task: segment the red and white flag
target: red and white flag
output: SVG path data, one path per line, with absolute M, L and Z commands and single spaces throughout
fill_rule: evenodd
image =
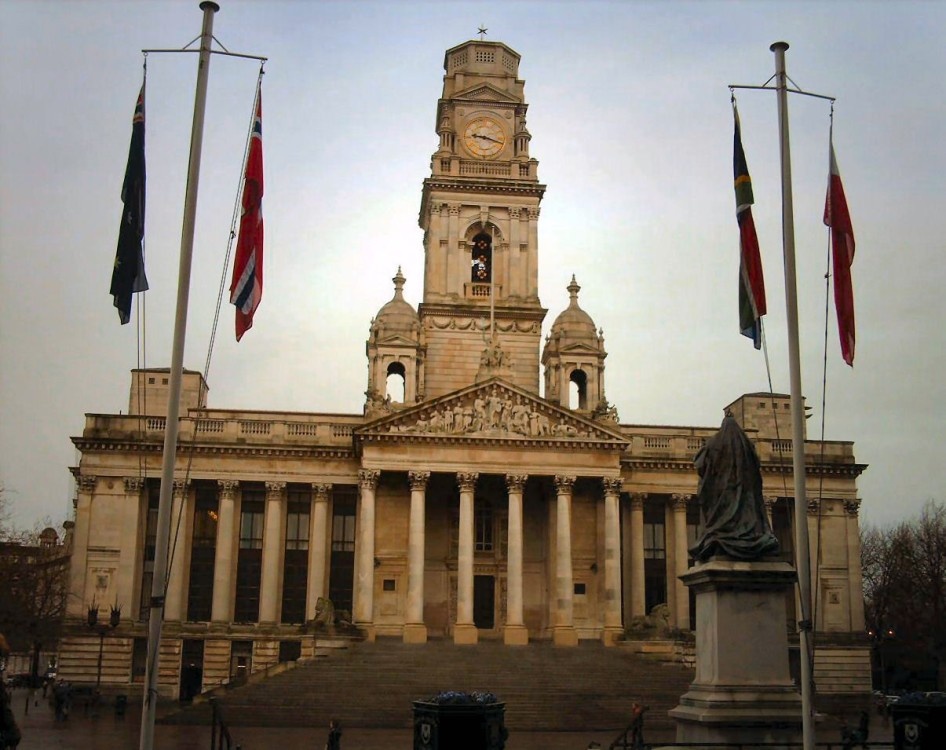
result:
M 263 224 L 262 201 L 264 189 L 261 120 L 261 89 L 258 84 L 256 109 L 245 173 L 242 201 L 242 211 L 231 288 L 231 303 L 236 306 L 236 340 L 240 340 L 245 332 L 252 327 L 254 314 L 261 300 L 263 285 Z
M 834 152 L 833 131 L 830 139 L 829 176 L 823 221 L 831 230 L 831 239 L 833 267 L 834 293 L 842 357 L 849 366 L 853 366 L 855 350 L 855 324 L 853 290 L 851 272 L 855 251 L 855 241 L 851 220 L 845 195 Z

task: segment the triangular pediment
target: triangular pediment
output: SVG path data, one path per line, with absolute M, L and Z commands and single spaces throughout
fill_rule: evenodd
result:
M 588 343 L 578 342 L 559 347 L 558 351 L 560 354 L 583 355 L 587 355 L 596 357 L 600 355 L 601 351 L 597 348 L 592 346 Z
M 396 334 L 385 337 L 377 337 L 372 343 L 376 346 L 387 346 L 417 348 L 418 344 L 417 341 L 403 335 L 397 334 Z
M 365 441 L 416 439 L 421 438 L 441 441 L 512 442 L 532 443 L 545 442 L 560 444 L 564 442 L 602 449 L 623 449 L 629 441 L 617 430 L 591 421 L 498 378 L 489 380 L 368 423 L 355 431 L 356 438 Z
M 498 102 L 503 102 L 516 104 L 521 103 L 519 99 L 500 89 L 491 84 L 479 82 L 469 88 L 455 93 L 451 98 L 455 100 L 468 100 Z

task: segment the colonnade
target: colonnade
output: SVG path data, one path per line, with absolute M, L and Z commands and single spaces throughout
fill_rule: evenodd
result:
M 574 580 L 571 549 L 572 531 L 572 494 L 576 476 L 555 476 L 555 529 L 554 559 L 549 563 L 555 574 L 550 609 L 553 641 L 560 645 L 576 645 L 578 638 L 574 623 Z M 459 498 L 457 565 L 456 620 L 453 624 L 453 639 L 458 644 L 474 644 L 479 640 L 473 612 L 475 490 L 479 474 L 475 472 L 461 472 L 456 475 Z M 508 473 L 505 477 L 508 501 L 506 575 L 506 619 L 503 631 L 504 642 L 510 645 L 525 645 L 529 638 L 524 619 L 523 592 L 523 492 L 528 476 Z M 430 471 L 410 471 L 408 475 L 411 490 L 407 563 L 408 575 L 407 603 L 403 637 L 406 642 L 426 642 L 428 629 L 423 621 L 426 493 Z M 378 470 L 366 469 L 359 472 L 360 501 L 357 526 L 354 607 L 355 624 L 371 633 L 374 623 L 375 493 L 382 472 Z M 622 629 L 620 523 L 619 504 L 621 481 L 619 477 L 602 478 L 605 509 L 604 557 L 605 591 L 603 620 L 605 641 L 610 642 Z M 643 587 L 643 560 L 641 556 L 639 576 Z M 637 514 L 642 529 L 643 517 Z
M 605 642 L 621 632 L 628 620 L 645 613 L 644 516 L 645 493 L 630 492 L 623 561 L 621 545 L 621 477 L 601 477 L 604 513 L 603 548 L 596 554 L 604 569 L 603 599 L 599 610 Z M 577 644 L 574 616 L 574 577 L 572 557 L 572 496 L 576 476 L 554 476 L 554 535 L 551 544 L 548 624 L 555 644 Z M 240 542 L 239 481 L 219 479 L 211 622 L 221 626 L 233 621 L 238 547 Z M 370 632 L 374 626 L 376 491 L 382 472 L 376 469 L 361 469 L 358 474 L 359 499 L 357 510 L 353 591 L 353 620 Z M 410 500 L 407 563 L 408 584 L 403 633 L 406 642 L 426 642 L 428 629 L 424 621 L 425 581 L 425 509 L 430 471 L 409 471 Z M 259 624 L 268 625 L 279 623 L 287 505 L 286 482 L 266 482 L 260 580 Z M 504 641 L 512 646 L 528 643 L 529 636 L 524 620 L 523 575 L 523 495 L 528 475 L 506 474 L 505 479 L 508 501 Z M 479 639 L 473 613 L 475 488 L 480 474 L 462 471 L 456 475 L 459 499 L 456 617 L 452 630 L 456 643 L 475 643 Z M 672 494 L 666 526 L 667 595 L 676 628 L 689 628 L 689 593 L 677 576 L 686 571 L 688 562 L 686 510 L 693 495 Z M 327 594 L 327 578 L 330 483 L 311 483 L 305 618 L 313 619 L 318 598 Z M 170 569 L 165 616 L 170 622 L 187 619 L 188 567 L 184 547 L 190 543 L 187 520 L 193 516 L 194 500 L 189 484 L 176 480 L 173 489 L 172 525 L 180 523 L 181 535 Z M 89 534 L 88 500 L 95 487 L 95 477 L 83 477 L 77 505 L 75 540 L 80 547 Z M 122 579 L 118 593 L 128 602 L 133 588 L 130 560 L 123 547 Z M 129 477 L 125 492 L 140 497 L 144 482 Z M 73 591 L 79 593 L 82 587 L 78 569 L 73 569 Z M 137 513 L 125 525 L 138 520 Z M 628 585 L 621 579 L 629 573 Z

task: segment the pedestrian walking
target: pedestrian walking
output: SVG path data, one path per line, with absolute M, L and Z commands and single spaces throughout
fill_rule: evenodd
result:
M 342 732 L 339 722 L 335 719 L 331 719 L 329 725 L 329 730 L 325 746 L 325 750 L 341 750 L 340 740 Z

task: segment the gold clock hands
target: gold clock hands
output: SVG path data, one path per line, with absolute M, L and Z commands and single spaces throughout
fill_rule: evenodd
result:
M 482 139 L 496 143 L 503 143 L 500 140 L 492 138 L 492 137 L 480 134 L 474 134 L 473 137 Z

